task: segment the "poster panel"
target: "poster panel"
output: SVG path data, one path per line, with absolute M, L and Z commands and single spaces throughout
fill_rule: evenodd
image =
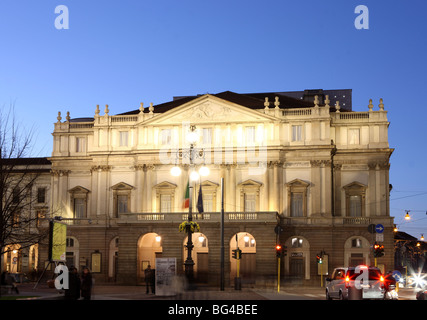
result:
M 66 237 L 67 225 L 62 223 L 51 221 L 50 224 L 50 233 L 49 256 L 49 261 L 66 261 Z
M 176 274 L 176 258 L 156 258 L 155 269 L 155 291 L 156 295 L 163 296 L 170 296 L 176 294 L 175 286 Z

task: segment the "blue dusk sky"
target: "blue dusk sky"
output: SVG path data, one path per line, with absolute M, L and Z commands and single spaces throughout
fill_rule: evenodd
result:
M 170 101 L 175 96 L 216 93 L 228 90 L 240 93 L 259 92 L 300 91 L 306 89 L 353 89 L 353 111 L 367 111 L 369 100 L 373 98 L 374 110 L 378 110 L 379 99 L 383 98 L 390 122 L 389 133 L 390 147 L 395 149 L 391 157 L 390 182 L 393 186 L 391 193 L 390 212 L 400 230 L 419 238 L 423 234 L 427 237 L 427 185 L 425 124 L 427 117 L 426 77 L 427 73 L 427 0 L 400 1 L 358 0 L 243 1 L 203 0 L 138 0 L 107 1 L 59 0 L 1 0 L 0 8 L 0 107 L 5 109 L 14 104 L 16 118 L 22 129 L 35 131 L 33 156 L 51 156 L 53 141 L 51 133 L 59 110 L 64 118 L 68 110 L 72 117 L 92 117 L 99 103 L 102 115 L 105 104 L 109 105 L 111 115 L 137 109 L 141 101 L 146 106 Z M 369 10 L 369 29 L 357 29 L 355 7 L 365 5 Z M 69 14 L 69 29 L 57 29 L 55 7 L 65 4 Z M 405 210 L 410 210 L 412 221 L 404 221 Z

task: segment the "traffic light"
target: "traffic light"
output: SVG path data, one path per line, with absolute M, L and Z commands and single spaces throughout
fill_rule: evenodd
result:
M 384 245 L 382 245 L 375 243 L 373 249 L 373 253 L 375 258 L 378 258 L 384 256 Z
M 237 249 L 233 250 L 232 251 L 232 257 L 233 259 L 237 259 Z
M 321 255 L 318 254 L 316 257 L 316 260 L 318 264 L 322 264 L 323 263 L 323 259 Z
M 280 258 L 282 255 L 283 254 L 282 247 L 280 244 L 277 244 L 276 247 L 276 257 Z
M 239 249 L 234 249 L 236 250 L 232 250 L 232 257 L 233 259 L 237 259 L 237 260 L 241 259 L 242 251 Z

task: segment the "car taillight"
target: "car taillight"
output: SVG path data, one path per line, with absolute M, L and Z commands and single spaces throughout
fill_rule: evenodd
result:
M 382 289 L 384 286 L 384 278 L 381 274 L 380 279 L 380 285 Z
M 348 288 L 349 287 L 350 279 L 348 275 L 345 279 L 345 287 Z

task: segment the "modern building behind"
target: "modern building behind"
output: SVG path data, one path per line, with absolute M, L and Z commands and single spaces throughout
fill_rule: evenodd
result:
M 68 224 L 67 259 L 69 264 L 91 267 L 98 282 L 113 282 L 127 284 L 142 284 L 146 265 L 154 266 L 156 257 L 177 258 L 178 273 L 183 273 L 186 254 L 187 235 L 178 231 L 179 224 L 188 219 L 188 210 L 182 206 L 190 172 L 206 165 L 210 174 L 190 183 L 193 196 L 193 219 L 200 224 L 200 232 L 193 235 L 195 269 L 197 281 L 217 285 L 220 279 L 220 264 L 221 178 L 224 178 L 224 226 L 226 283 L 232 285 L 237 266 L 230 252 L 238 246 L 244 253 L 239 267 L 244 285 L 274 284 L 277 276 L 277 261 L 274 245 L 279 242 L 286 247 L 286 254 L 281 260 L 281 275 L 283 283 L 320 284 L 320 269 L 325 274 L 332 271 L 333 267 L 375 263 L 371 247 L 376 240 L 385 245 L 385 255 L 375 261 L 385 271 L 393 267 L 393 220 L 389 211 L 389 160 L 393 150 L 389 147 L 387 113 L 382 102 L 375 108 L 371 100 L 364 111 L 352 111 L 351 90 L 307 90 L 299 92 L 285 92 L 242 94 L 231 92 L 180 97 L 164 103 L 112 116 L 107 105 L 103 111 L 97 106 L 92 117 L 71 119 L 69 113 L 64 120 L 59 113 L 53 134 L 53 150 L 51 158 L 50 211 L 59 216 Z M 190 144 L 187 138 L 191 126 L 195 126 L 199 138 L 193 147 L 198 151 L 191 164 L 188 157 Z M 204 212 L 199 214 L 195 208 L 201 183 Z M 380 235 L 371 233 L 368 226 L 382 224 L 386 230 Z M 181 175 L 173 176 L 170 169 L 176 166 L 181 168 Z M 320 252 L 324 256 L 322 267 L 317 264 L 316 257 Z M 39 249 L 40 262 L 47 258 L 47 253 Z

